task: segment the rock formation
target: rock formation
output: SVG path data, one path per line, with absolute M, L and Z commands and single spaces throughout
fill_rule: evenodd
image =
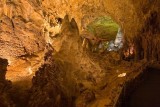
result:
M 7 69 L 8 61 L 5 59 L 0 58 L 0 95 L 1 93 L 0 100 L 0 106 L 2 107 L 6 107 L 10 106 L 11 107 L 15 107 L 14 103 L 10 100 L 8 93 L 8 92 L 11 87 L 11 82 L 7 80 L 6 80 L 5 76 Z
M 55 46 L 59 46 L 59 50 L 53 55 L 52 56 L 53 51 L 50 51 L 46 54 L 45 61 L 44 65 L 37 71 L 35 77 L 33 77 L 33 85 L 31 89 L 31 96 L 29 104 L 30 107 L 37 107 L 41 105 L 51 107 L 63 107 L 64 105 L 67 107 L 74 107 L 72 106 L 82 107 L 82 105 L 86 106 L 87 103 L 89 103 L 95 99 L 95 95 L 91 87 L 99 86 L 98 84 L 104 79 L 105 73 L 100 70 L 102 70 L 99 65 L 92 61 L 91 60 L 85 51 L 84 52 L 81 46 L 82 42 L 82 41 L 79 35 L 79 33 L 77 25 L 74 19 L 73 18 L 70 22 L 67 15 L 66 15 L 62 24 L 61 34 L 59 35 L 61 39 L 56 40 L 59 41 L 61 45 L 57 45 Z M 79 97 L 83 99 L 82 102 L 76 101 Z

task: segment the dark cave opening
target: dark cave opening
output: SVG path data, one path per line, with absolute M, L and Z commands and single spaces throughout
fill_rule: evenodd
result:
M 155 68 L 147 68 L 147 70 L 142 74 L 138 80 L 133 80 L 134 82 L 126 85 L 126 88 L 124 89 L 120 106 L 123 107 L 160 107 L 160 102 L 159 104 L 160 98 L 160 80 L 160 70 Z

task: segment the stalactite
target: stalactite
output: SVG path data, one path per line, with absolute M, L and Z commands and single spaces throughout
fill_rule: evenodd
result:
M 7 6 L 9 6 L 8 11 L 8 15 L 7 16 L 11 19 L 12 19 L 13 7 L 13 5 L 11 4 L 9 5 Z

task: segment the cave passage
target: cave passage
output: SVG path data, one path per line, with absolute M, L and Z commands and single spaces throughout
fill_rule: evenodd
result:
M 111 51 L 118 51 L 121 47 L 122 49 L 124 40 L 123 35 L 123 29 L 122 31 L 121 26 L 110 17 L 105 16 L 103 17 L 99 17 L 92 22 L 90 22 L 87 26 L 86 30 L 92 34 L 96 37 L 97 41 L 99 40 L 101 42 L 98 47 L 99 49 L 103 48 L 104 50 Z
M 160 107 L 160 70 L 154 69 L 149 69 L 149 71 L 143 83 L 134 91 L 130 97 L 129 101 L 126 107 Z

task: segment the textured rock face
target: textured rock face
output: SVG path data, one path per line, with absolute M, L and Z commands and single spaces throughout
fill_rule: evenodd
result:
M 15 57 L 27 54 L 32 54 L 39 51 L 43 50 L 45 42 L 42 34 L 42 30 L 43 18 L 39 11 L 38 12 L 38 8 L 29 1 L 13 0 L 15 1 L 2 0 L 2 1 L 0 4 L 0 39 L 1 43 L 0 56 L 3 57 L 7 58 L 10 57 Z
M 155 0 L 153 1 L 146 0 L 142 0 L 135 2 L 135 0 L 129 0 L 131 1 L 123 0 L 125 1 L 111 0 L 105 0 L 104 3 L 105 8 L 108 13 L 120 24 L 124 31 L 126 38 L 130 38 L 135 36 L 139 34 L 136 33 L 139 33 L 144 26 L 146 26 L 145 24 L 148 19 L 153 12 L 156 11 L 156 12 L 160 11 L 158 7 L 160 6 L 159 2 Z
M 85 28 L 88 23 L 92 21 L 99 16 L 106 15 L 105 10 L 103 4 L 103 0 L 55 0 L 54 2 L 51 0 L 43 0 L 41 5 L 42 5 L 43 8 L 45 12 L 50 14 L 50 16 L 59 17 L 63 18 L 66 14 L 68 14 L 70 18 L 74 18 L 77 21 L 79 28 Z
M 137 28 L 140 28 L 137 31 L 137 35 L 136 35 L 126 40 L 133 41 L 132 43 L 134 44 L 135 52 L 135 58 L 138 59 L 142 59 L 158 61 L 160 60 L 159 57 L 159 51 L 160 43 L 159 45 L 160 39 L 159 41 L 160 35 L 160 31 L 159 33 L 160 27 L 160 22 L 159 17 L 160 19 L 160 14 L 158 14 L 160 11 L 160 9 L 158 8 L 160 5 L 160 3 L 157 1 L 142 1 L 136 4 L 135 5 L 137 13 L 138 17 L 139 15 L 139 20 L 142 26 Z M 142 11 L 137 11 L 140 10 Z
M 17 18 L 18 19 L 12 19 L 12 20 L 7 17 L 8 16 L 3 16 L 1 19 L 0 28 L 1 32 L 0 35 L 1 43 L 0 56 L 3 57 L 14 57 L 23 55 L 27 54 L 31 54 L 41 50 L 43 50 L 44 46 L 42 45 L 44 44 L 43 41 L 44 41 L 40 33 L 40 29 L 32 24 L 33 23 L 27 24 L 25 23 L 21 20 Z M 39 40 L 41 41 L 37 41 L 37 39 Z
M 72 97 L 73 95 L 71 92 L 71 90 L 75 88 L 74 85 L 75 84 L 70 83 L 73 81 L 68 81 L 66 77 L 67 77 L 66 72 L 67 71 L 63 71 L 65 70 L 61 68 L 63 67 L 62 63 L 59 62 L 59 63 L 54 60 L 53 59 L 50 55 L 46 60 L 46 63 L 37 71 L 36 75 L 33 79 L 33 85 L 31 89 L 31 96 L 29 102 L 29 107 L 46 107 L 44 106 L 51 107 L 63 107 L 64 105 L 67 107 L 72 107 L 73 105 Z M 70 87 L 66 85 L 71 85 L 74 87 Z

